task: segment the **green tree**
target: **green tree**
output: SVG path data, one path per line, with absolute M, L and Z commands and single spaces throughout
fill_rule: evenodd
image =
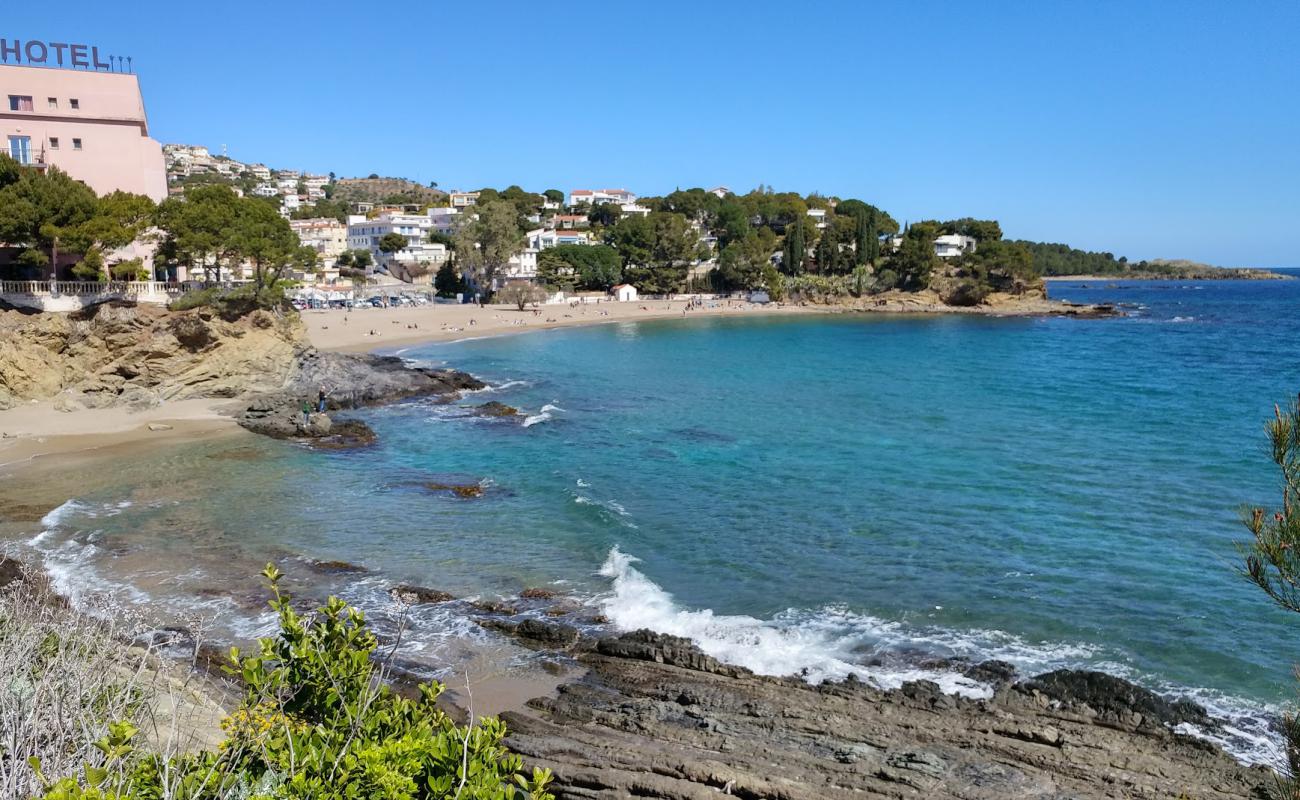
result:
M 928 221 L 912 224 L 904 235 L 901 245 L 891 258 L 888 266 L 898 277 L 899 287 L 913 291 L 928 288 L 934 271 L 938 267 L 940 259 L 934 253 L 934 242 L 939 234 L 939 224 Z
M 574 288 L 585 290 L 606 290 L 621 280 L 622 268 L 619 251 L 607 245 L 574 245 L 566 244 L 546 249 L 539 254 L 539 276 L 545 262 L 548 274 L 555 273 L 573 275 Z M 556 283 L 547 285 L 563 285 Z
M 55 166 L 44 170 L 21 168 L 16 178 L 6 177 L 10 182 L 0 190 L 0 240 L 20 249 L 18 262 L 30 268 L 49 268 L 48 274 L 51 279 L 56 279 L 60 247 L 67 238 L 76 239 L 78 229 L 94 217 L 97 206 L 97 196 L 87 185 L 70 177 Z
M 728 289 L 752 289 L 761 288 L 764 284 L 764 269 L 771 264 L 771 257 L 776 245 L 776 235 L 768 228 L 764 227 L 757 230 L 750 230 L 742 240 L 733 242 L 725 247 L 720 254 L 718 270 L 720 277 Z
M 123 249 L 142 237 L 153 224 L 157 208 L 152 199 L 146 196 L 119 191 L 115 191 L 97 199 L 94 214 L 91 219 L 80 226 L 75 235 L 85 253 L 96 252 L 101 263 L 115 251 Z M 110 274 L 108 266 L 100 271 L 106 277 Z
M 980 220 L 967 217 L 942 223 L 939 230 L 943 234 L 955 234 L 969 236 L 975 239 L 980 243 L 999 241 L 1004 237 L 999 223 L 995 220 Z
M 543 192 L 544 197 L 548 200 L 555 203 L 563 203 L 565 199 L 565 196 L 563 192 L 557 189 L 548 189 Z
M 974 251 L 964 254 L 955 262 L 962 275 L 988 287 L 992 291 L 1022 293 L 1029 288 L 1041 285 L 1041 276 L 1029 250 L 1023 243 L 1000 240 L 991 240 L 980 243 Z
M 491 292 L 498 273 L 514 255 L 522 251 L 526 240 L 519 227 L 517 214 L 514 204 L 499 200 L 484 204 L 480 202 L 477 206 L 474 220 L 462 228 L 456 239 L 456 253 L 472 275 L 476 290 L 484 294 Z
M 1280 473 L 1281 493 L 1280 506 L 1273 509 L 1252 507 L 1242 516 L 1253 539 L 1238 546 L 1244 562 L 1244 575 L 1280 607 L 1288 611 L 1300 613 L 1300 400 L 1292 400 L 1287 409 L 1274 405 L 1274 416 L 1266 425 L 1270 456 Z M 1300 797 L 1300 730 L 1300 716 L 1290 712 L 1283 717 L 1282 731 L 1285 741 L 1289 771 L 1283 780 L 1286 798 Z
M 621 207 L 615 203 L 609 202 L 603 202 L 592 205 L 587 215 L 589 222 L 595 225 L 599 225 L 608 227 L 616 224 L 619 219 L 623 214 Z
M 164 236 L 160 253 L 167 262 L 203 271 L 206 280 L 211 281 L 214 275 L 220 275 L 221 268 L 238 254 L 233 236 L 236 218 L 241 208 L 240 199 L 230 187 L 222 185 L 208 185 L 189 190 L 183 198 L 169 198 L 159 205 L 156 223 Z
M 611 241 L 623 256 L 625 264 L 623 276 L 641 292 L 651 294 L 667 294 L 679 291 L 685 279 L 688 267 L 699 253 L 698 235 L 681 214 L 654 212 L 646 216 L 624 218 L 611 231 Z
M 785 237 L 782 265 L 783 270 L 789 274 L 794 275 L 803 274 L 807 248 L 804 228 L 802 224 L 795 224 L 787 227 Z
M 448 260 L 443 262 L 434 279 L 434 287 L 438 296 L 446 298 L 452 298 L 465 291 L 464 281 L 452 261 Z
M 559 248 L 550 248 L 538 253 L 538 259 L 537 278 L 539 282 L 548 287 L 567 292 L 572 291 L 578 283 L 579 277 L 577 267 L 568 261 L 562 253 L 556 252 Z
M 298 238 L 287 222 L 274 207 L 251 198 L 241 198 L 236 206 L 237 210 L 232 236 L 234 252 L 251 263 L 253 270 L 253 284 L 256 290 L 275 289 L 283 278 L 285 270 L 292 265 L 303 266 L 309 261 L 314 264 L 315 252 L 301 246 Z
M 393 232 L 389 232 L 380 237 L 378 244 L 379 250 L 387 255 L 391 256 L 407 248 L 410 244 L 406 236 Z
M 291 219 L 303 219 L 332 218 L 345 223 L 348 215 L 347 203 L 342 201 L 335 201 L 328 199 L 320 200 L 313 204 L 305 205 L 291 211 Z
M 720 202 L 714 224 L 714 229 L 717 236 L 720 248 L 724 248 L 733 241 L 742 240 L 751 227 L 750 222 L 750 215 L 745 206 L 740 200 L 730 197 Z

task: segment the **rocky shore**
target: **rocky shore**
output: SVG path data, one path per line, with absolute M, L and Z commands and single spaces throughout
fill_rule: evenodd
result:
M 1064 670 L 1020 681 L 1006 663 L 971 665 L 970 671 L 997 687 L 991 699 L 975 700 L 944 694 L 931 681 L 910 682 L 897 691 L 883 691 L 856 680 L 813 686 L 800 680 L 762 677 L 706 656 L 688 640 L 642 631 L 576 646 L 583 677 L 561 686 L 555 696 L 535 699 L 523 710 L 502 715 L 511 730 L 507 743 L 531 763 L 555 771 L 557 798 L 613 798 L 634 796 L 694 800 L 725 794 L 753 798 L 949 798 L 965 800 L 1100 798 L 1267 798 L 1276 786 L 1276 776 L 1264 767 L 1243 767 L 1210 743 L 1173 730 L 1181 724 L 1215 725 L 1198 705 L 1169 702 L 1131 683 L 1100 673 Z

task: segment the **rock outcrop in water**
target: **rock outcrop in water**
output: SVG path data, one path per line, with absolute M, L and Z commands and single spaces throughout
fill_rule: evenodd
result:
M 587 672 L 552 697 L 530 701 L 527 711 L 503 715 L 511 731 L 506 743 L 533 764 L 555 770 L 557 799 L 636 797 L 693 800 L 720 795 L 797 800 L 832 798 L 958 798 L 966 800 L 1101 798 L 1266 798 L 1276 782 L 1270 770 L 1240 766 L 1212 744 L 1174 732 L 1166 725 L 1198 716 L 1191 703 L 1180 709 L 1126 682 L 1094 673 L 1062 671 L 1000 688 L 991 699 L 975 700 L 943 694 L 935 684 L 920 680 L 888 693 L 854 680 L 814 687 L 799 680 L 761 677 L 703 654 L 689 640 L 642 631 L 604 640 L 577 658 Z

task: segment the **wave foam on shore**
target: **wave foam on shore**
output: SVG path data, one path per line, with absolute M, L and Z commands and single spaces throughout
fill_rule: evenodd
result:
M 976 698 L 992 697 L 993 687 L 953 670 L 930 667 L 923 661 L 956 657 L 974 663 L 987 660 L 1005 660 L 1026 676 L 1063 668 L 1098 669 L 1149 687 L 1160 695 L 1185 697 L 1203 705 L 1212 716 L 1225 722 L 1221 730 L 1205 731 L 1189 726 L 1180 731 L 1212 741 L 1242 763 L 1276 766 L 1285 762 L 1283 746 L 1271 727 L 1279 711 L 1264 704 L 1205 689 L 1183 687 L 1148 678 L 1119 663 L 1101 660 L 1105 653 L 1087 643 L 1033 643 L 1003 631 L 920 628 L 853 612 L 843 607 L 828 607 L 813 611 L 789 609 L 767 620 L 744 615 L 716 615 L 711 609 L 689 610 L 678 605 L 672 595 L 633 566 L 640 560 L 613 547 L 598 574 L 612 580 L 611 592 L 598 599 L 605 615 L 619 631 L 643 629 L 692 639 L 705 654 L 764 676 L 797 676 L 811 683 L 842 680 L 852 674 L 883 689 L 895 689 L 912 680 L 931 680 L 947 693 Z

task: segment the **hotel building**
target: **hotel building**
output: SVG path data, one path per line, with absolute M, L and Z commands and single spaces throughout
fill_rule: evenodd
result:
M 147 118 L 137 76 L 126 73 L 7 65 L 0 65 L 0 146 L 19 163 L 40 168 L 55 166 L 88 185 L 100 195 L 117 190 L 146 195 L 159 202 L 167 197 L 167 180 L 162 146 L 149 135 Z

